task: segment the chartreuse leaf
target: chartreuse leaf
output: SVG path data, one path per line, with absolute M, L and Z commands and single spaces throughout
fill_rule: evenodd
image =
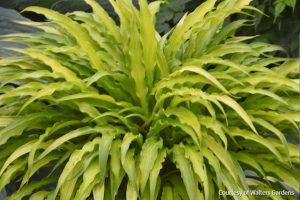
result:
M 23 11 L 31 11 L 46 16 L 48 19 L 56 21 L 57 23 L 67 30 L 70 34 L 74 36 L 77 42 L 85 52 L 86 52 L 90 59 L 90 61 L 93 67 L 94 68 L 98 70 L 102 69 L 102 65 L 101 61 L 97 55 L 95 50 L 93 46 L 93 42 L 89 35 L 88 34 L 80 25 L 80 24 L 72 20 L 66 16 L 59 13 L 46 8 L 32 6 L 27 8 Z
M 73 199 L 75 194 L 74 190 L 78 179 L 77 176 L 74 175 L 77 173 L 79 173 L 79 167 L 75 167 L 71 173 L 70 173 L 71 175 L 67 178 L 71 180 L 69 182 L 67 179 L 67 181 L 63 183 L 60 190 L 63 191 L 60 193 L 64 193 L 61 195 L 61 199 L 64 200 Z M 52 199 L 50 198 L 55 199 L 54 195 L 56 195 L 55 192 L 50 194 L 53 195 L 48 198 Z
M 181 19 L 173 31 L 168 42 L 167 50 L 168 50 L 173 53 L 173 52 L 177 51 L 181 44 L 190 36 L 191 32 L 188 32 L 191 27 L 200 22 L 204 18 L 205 14 L 211 10 L 213 8 L 216 1 L 214 0 L 209 0 L 202 4 L 192 13 L 188 15 L 186 15 L 182 18 Z
M 299 188 L 299 180 L 300 176 L 299 172 L 295 169 L 288 169 L 287 170 L 286 165 L 279 164 L 275 165 L 274 164 L 273 162 L 262 159 L 259 159 L 259 162 L 261 165 L 266 174 L 270 173 L 275 174 L 275 176 L 282 180 L 286 184 L 292 187 L 293 188 Z
M 110 149 L 114 136 L 113 134 L 104 134 L 101 139 L 100 143 L 99 144 L 99 157 L 100 175 L 100 183 L 103 184 L 104 184 L 104 182 L 106 174 L 107 161 L 108 159 Z
M 258 116 L 265 119 L 265 120 L 269 121 L 274 124 L 283 123 L 281 122 L 287 121 L 297 129 L 298 129 L 297 121 L 298 122 L 299 122 L 298 113 L 296 112 L 284 112 L 268 111 L 264 111 L 258 110 L 260 111 L 251 111 L 250 114 L 252 114 L 254 116 Z
M 208 174 L 206 173 L 206 169 L 203 156 L 201 152 L 202 151 L 198 151 L 190 147 L 187 147 L 186 150 L 186 154 L 191 163 L 192 163 L 193 169 L 199 180 L 201 184 L 203 184 L 205 196 L 205 199 L 212 199 L 213 197 L 213 192 L 214 191 L 210 190 L 210 182 L 208 179 Z
M 228 36 L 233 35 L 236 30 L 242 26 L 248 21 L 246 20 L 237 20 L 235 21 L 234 21 L 228 24 L 224 27 L 223 28 L 214 38 L 214 41 L 213 39 L 212 44 L 217 44 L 221 42 L 222 40 L 226 40 Z
M 0 176 L 2 175 L 5 170 L 6 170 L 8 166 L 20 157 L 24 155 L 29 153 L 32 148 L 34 144 L 35 140 L 33 140 L 21 146 L 8 157 L 6 161 L 2 167 L 0 172 Z M 46 148 L 48 145 L 44 143 L 40 145 L 40 148 Z
M 0 127 L 6 127 L 12 122 L 15 120 L 13 117 L 7 116 L 0 116 Z
M 135 84 L 136 92 L 136 96 L 138 97 L 140 105 L 141 105 L 144 111 L 144 112 L 148 112 L 147 110 L 146 93 L 147 88 L 146 85 L 145 81 L 146 75 L 146 71 L 144 67 L 142 66 L 143 64 L 141 58 L 142 54 L 140 49 L 142 48 L 138 40 L 139 36 L 138 29 L 137 31 L 134 27 L 131 31 L 132 39 L 129 44 L 129 49 L 131 57 L 130 56 L 131 61 L 130 70 L 131 77 L 133 78 Z
M 246 75 L 248 75 L 248 73 L 245 68 L 246 68 L 244 65 L 238 64 L 232 61 L 223 59 L 222 58 L 206 56 L 205 55 L 200 58 L 202 59 L 194 59 L 188 64 L 200 65 L 204 67 L 204 65 L 211 64 L 216 64 L 228 67 L 230 70 L 231 71 L 238 71 L 243 73 Z
M 172 150 L 173 155 L 173 159 L 176 165 L 180 171 L 182 175 L 182 179 L 183 181 L 189 197 L 189 199 L 193 200 L 197 200 L 199 198 L 198 197 L 195 185 L 196 184 L 195 181 L 194 173 L 192 169 L 191 165 L 187 158 L 185 156 L 185 150 L 180 146 L 174 146 Z
M 100 163 L 96 160 L 94 160 L 88 167 L 83 174 L 83 180 L 81 185 L 80 185 L 79 189 L 76 193 L 74 200 L 78 200 L 85 199 L 89 196 L 93 188 L 99 181 L 98 175 L 99 175 L 101 169 L 100 168 Z M 103 185 L 102 187 L 104 187 Z
M 26 165 L 26 161 L 24 160 L 18 160 L 14 163 L 15 164 L 11 166 L 1 175 L 0 182 L 0 190 L 2 190 L 5 186 L 6 185 L 10 183 L 15 177 L 19 172 L 23 171 Z
M 17 200 L 22 199 L 28 195 L 29 195 L 35 190 L 41 187 L 42 186 L 48 185 L 56 181 L 57 181 L 55 177 L 51 177 L 35 182 L 31 183 L 25 186 L 20 190 L 15 193 L 7 198 L 9 200 Z
M 153 89 L 153 93 L 161 90 L 165 88 L 172 88 L 177 84 L 182 84 L 182 85 L 187 83 L 198 84 L 196 83 L 208 84 L 209 82 L 208 80 L 203 77 L 195 75 L 188 75 L 184 76 L 175 76 L 171 78 L 161 80 Z
M 157 140 L 154 138 L 150 138 L 148 139 L 147 139 L 142 148 L 141 155 L 140 154 L 141 158 L 139 167 L 140 169 L 140 182 L 141 186 L 140 187 L 142 192 L 143 192 L 146 186 L 150 173 L 150 172 L 154 166 L 157 158 L 159 149 L 162 148 L 162 140 Z M 154 192 L 153 190 L 151 193 L 151 195 L 153 191 Z M 151 152 L 151 154 L 148 153 Z
M 119 32 L 119 27 L 117 27 L 115 22 L 109 15 L 96 1 L 92 0 L 85 0 L 93 9 L 93 14 L 99 17 L 105 25 L 108 30 L 110 31 L 107 31 L 113 35 L 115 40 L 119 42 L 120 42 L 121 38 L 120 31 Z
M 278 101 L 282 103 L 283 104 L 288 105 L 288 103 L 282 98 L 274 93 L 267 90 L 262 89 L 258 89 L 250 88 L 240 89 L 234 88 L 234 89 L 230 91 L 234 94 L 240 93 L 239 92 L 243 93 L 258 94 L 264 95 L 269 97 L 275 100 L 276 101 Z
M 47 191 L 40 191 L 35 193 L 30 196 L 30 200 L 39 200 L 47 198 L 45 197 L 50 193 Z
M 139 17 L 140 15 L 140 24 L 141 40 L 142 46 L 144 50 L 143 53 L 143 61 L 145 65 L 147 81 L 148 82 L 148 86 L 151 87 L 153 83 L 154 75 L 154 71 L 156 62 L 156 58 L 157 54 L 156 52 L 158 48 L 158 43 L 156 37 L 156 33 L 154 23 L 149 7 L 146 0 L 139 0 L 140 10 Z
M 274 71 L 280 76 L 284 77 L 288 75 L 293 73 L 296 74 L 298 73 L 299 59 L 292 59 L 287 61 L 283 64 L 273 68 L 271 69 Z
M 163 187 L 162 195 L 161 199 L 164 200 L 174 200 L 173 195 L 172 186 L 168 183 L 166 183 Z
M 76 74 L 67 68 L 65 67 L 56 60 L 46 56 L 41 53 L 32 51 L 24 50 L 17 50 L 20 52 L 26 54 L 31 57 L 35 59 L 39 60 L 43 62 L 48 66 L 51 68 L 54 73 L 61 74 L 65 79 L 65 80 L 75 84 L 76 85 L 81 88 L 85 88 L 85 86 L 82 82 L 76 75 Z
M 295 144 L 291 143 L 287 143 L 288 155 L 285 156 L 289 159 L 286 160 L 289 161 L 296 163 L 299 162 L 300 156 L 300 147 Z M 270 143 L 277 149 L 281 152 L 285 152 L 283 151 L 287 148 L 284 146 L 283 146 L 281 142 L 276 139 L 270 138 L 268 138 Z
M 110 173 L 111 193 L 112 198 L 116 198 L 115 197 L 120 186 L 122 180 L 125 174 L 125 173 L 121 165 L 121 141 L 119 140 L 117 140 L 112 143 L 110 153 Z
M 234 188 L 238 191 L 245 191 L 245 189 L 239 187 L 239 186 L 229 174 L 226 170 L 223 170 L 221 174 L 222 174 L 222 176 L 223 182 L 226 187 L 227 190 L 229 191 L 233 191 L 234 189 Z M 233 198 L 236 200 L 242 199 L 244 200 L 253 199 L 249 194 L 249 198 L 247 195 L 243 195 L 239 196 L 238 195 L 234 195 Z
M 30 138 L 21 138 L 23 139 L 13 143 L 9 142 L 7 143 L 3 146 L 3 150 L 1 150 L 0 159 L 1 161 L 0 166 L 2 167 L 5 161 L 6 161 L 5 158 L 6 158 L 12 154 L 17 148 L 25 143 L 29 142 L 32 139 Z
M 264 120 L 260 118 L 253 118 L 253 121 L 261 126 L 265 128 L 273 133 L 279 138 L 283 145 L 286 153 L 289 158 L 288 144 L 286 139 L 283 133 L 278 129 L 270 123 L 265 120 Z
M 174 176 L 170 176 L 168 179 L 171 184 L 172 184 L 173 189 L 172 193 L 173 191 L 173 199 L 179 200 L 182 199 L 189 199 L 188 192 L 185 187 L 185 185 L 183 181 L 179 176 L 175 175 Z
M 166 112 L 167 117 L 170 117 L 171 115 L 175 115 L 182 124 L 185 124 L 191 127 L 193 130 L 195 134 L 192 134 L 191 136 L 195 143 L 199 145 L 200 145 L 202 138 L 200 127 L 200 124 L 197 118 L 194 114 L 194 113 L 185 108 L 181 107 L 177 108 L 173 107 L 171 107 L 167 109 Z
M 95 128 L 89 127 L 84 127 L 77 129 L 68 133 L 67 133 L 49 145 L 49 146 L 38 158 L 38 159 L 42 159 L 44 157 L 52 151 L 64 143 L 74 138 L 90 134 L 105 132 L 111 128 L 107 127 L 93 127 Z
M 38 92 L 25 102 L 21 108 L 19 112 L 22 112 L 27 106 L 33 102 L 38 99 L 40 99 L 46 96 L 52 95 L 54 92 L 59 91 L 64 91 L 69 90 L 73 87 L 67 84 L 65 84 L 62 86 L 59 82 L 58 84 L 54 83 L 51 84 L 48 84 L 46 85 L 38 91 Z
M 219 101 L 227 105 L 236 111 L 236 112 L 249 126 L 256 134 L 257 132 L 250 118 L 246 112 L 238 103 L 228 96 L 222 95 L 214 95 L 215 98 Z
M 280 153 L 272 144 L 272 143 L 265 138 L 261 136 L 254 134 L 251 132 L 246 130 L 242 130 L 237 128 L 234 128 L 230 129 L 230 134 L 235 137 L 238 136 L 245 138 L 245 139 L 254 141 L 264 146 L 272 152 L 278 159 L 278 160 L 283 161 L 282 155 Z
M 182 68 L 179 70 L 179 73 L 182 73 L 186 71 L 193 72 L 198 74 L 206 78 L 207 79 L 214 85 L 218 88 L 225 93 L 229 94 L 229 93 L 223 85 L 214 77 L 208 72 L 201 68 L 202 67 L 191 66 L 187 66 Z
M 53 153 L 55 154 L 51 154 L 40 160 L 33 164 L 32 168 L 30 170 L 28 169 L 26 173 L 25 172 L 24 177 L 21 183 L 21 187 L 22 186 L 29 181 L 29 180 L 34 173 L 35 173 L 41 168 L 45 166 L 50 162 L 54 160 L 55 160 L 61 156 L 59 153 Z
M 6 143 L 9 138 L 14 137 L 21 135 L 25 129 L 29 126 L 34 122 L 37 122 L 42 120 L 46 118 L 46 117 L 45 113 L 36 113 L 23 117 L 18 117 L 15 122 L 10 124 L 4 128 L 0 130 L 0 145 L 2 145 Z M 50 113 L 47 114 L 51 115 Z
M 209 118 L 211 117 L 199 116 L 198 116 L 200 124 L 208 128 L 213 130 L 216 135 L 220 138 L 225 146 L 225 148 L 226 150 L 228 145 L 227 138 L 224 131 L 223 130 L 224 126 L 223 128 L 222 124 L 215 119 L 216 120 Z
M 108 103 L 113 105 L 115 106 L 122 107 L 126 107 L 131 106 L 131 104 L 127 102 L 118 102 L 111 96 L 104 94 L 100 94 L 93 92 L 85 92 L 76 94 L 73 95 L 65 96 L 57 100 L 58 102 L 69 101 L 73 101 L 79 99 L 77 100 L 86 99 L 92 99 L 96 101 L 103 101 L 104 103 Z M 102 105 L 97 105 L 100 106 Z
M 99 183 L 95 185 L 93 189 L 93 195 L 94 199 L 103 199 L 104 197 L 104 193 L 105 189 L 103 184 L 101 187 Z
M 158 199 L 157 198 L 157 196 L 159 191 L 160 183 L 159 176 L 160 170 L 161 170 L 163 166 L 163 162 L 164 162 L 167 155 L 166 149 L 165 149 L 158 151 L 158 155 L 153 167 L 150 173 L 149 179 L 150 191 L 150 200 Z
M 265 176 L 265 174 L 263 170 L 259 164 L 253 157 L 251 154 L 243 152 L 239 152 L 235 154 L 234 153 L 234 157 L 239 161 L 248 165 L 252 167 L 260 173 L 260 175 Z
M 154 2 L 150 2 L 148 6 L 149 7 L 149 11 L 150 11 L 152 17 L 155 18 L 155 15 L 160 11 L 159 8 L 160 10 L 160 5 L 164 2 L 156 1 Z
M 74 184 L 77 181 L 73 178 L 78 174 L 75 173 L 79 172 L 78 168 L 80 168 L 78 166 L 82 160 L 85 154 L 92 152 L 99 143 L 99 138 L 95 138 L 94 140 L 85 144 L 81 150 L 75 150 L 70 157 L 69 161 L 67 163 L 64 168 L 63 172 L 61 174 L 57 184 L 55 192 L 53 196 L 53 199 L 55 199 L 56 195 L 63 185 L 64 184 L 68 182 L 68 181 Z M 72 195 L 72 191 L 67 191 L 70 193 L 67 193 L 63 191 L 61 191 L 61 194 L 62 198 L 67 199 L 69 198 L 69 194 L 70 195 Z M 63 196 L 67 196 L 68 198 L 64 198 Z M 67 179 L 69 178 L 70 180 Z
M 136 171 L 136 167 L 135 158 L 134 160 L 135 153 L 134 149 L 130 149 L 130 144 L 135 140 L 140 140 L 140 135 L 135 135 L 132 133 L 127 133 L 124 138 L 121 147 L 121 162 L 124 169 L 129 178 L 129 182 L 127 186 L 128 192 L 130 195 L 131 196 L 135 197 L 136 194 L 138 194 L 138 189 L 137 180 L 136 175 L 137 177 Z M 133 188 L 135 191 L 134 193 L 132 190 Z
M 166 99 L 177 96 L 185 96 L 189 97 L 191 96 L 201 100 L 202 99 L 206 100 L 211 102 L 219 108 L 224 116 L 227 124 L 227 117 L 224 109 L 217 99 L 216 100 L 215 96 L 211 95 L 208 94 L 199 90 L 195 90 L 194 88 L 185 88 L 175 89 L 174 87 L 174 91 L 163 94 L 158 97 L 157 98 L 157 102 L 154 108 L 154 111 L 156 111 L 163 103 Z M 190 100 L 193 101 L 193 99 Z
M 277 87 L 280 87 L 287 86 L 283 88 L 296 92 L 300 91 L 299 90 L 299 86 L 297 83 L 290 79 L 283 78 L 279 76 L 272 76 L 254 75 L 246 78 L 244 78 L 240 81 L 249 83 L 252 85 L 257 85 L 261 83 L 268 83 L 272 84 Z
M 68 121 L 62 122 L 58 122 L 53 125 L 52 127 L 48 127 L 45 131 L 45 133 L 40 135 L 38 140 L 35 143 L 29 153 L 28 160 L 28 172 L 31 173 L 32 166 L 34 162 L 36 152 L 39 148 L 40 144 L 50 135 L 56 131 L 61 130 L 59 129 L 65 128 L 72 125 L 80 124 L 82 122 L 78 120 L 70 120 Z M 55 167 L 54 168 L 55 170 Z
M 135 186 L 132 186 L 130 181 L 128 181 L 126 193 L 126 199 L 128 199 L 137 200 L 138 198 L 138 194 L 135 188 L 133 187 Z
M 208 136 L 209 137 L 205 137 L 205 141 L 207 146 L 215 155 L 226 168 L 229 172 L 230 174 L 236 182 L 241 182 L 243 186 L 244 184 L 245 186 L 245 181 L 243 176 L 239 173 L 236 173 L 241 171 L 241 169 L 239 165 L 235 165 L 235 164 L 233 161 L 233 159 L 229 153 L 226 153 L 224 149 L 216 142 L 214 140 L 212 137 Z

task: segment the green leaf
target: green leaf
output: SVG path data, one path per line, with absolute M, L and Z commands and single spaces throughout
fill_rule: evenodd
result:
M 275 174 L 275 176 L 284 181 L 284 183 L 290 186 L 294 189 L 297 190 L 299 187 L 299 180 L 300 176 L 298 171 L 297 170 L 285 169 L 287 168 L 283 165 L 279 165 L 281 164 L 274 165 L 274 163 L 263 159 L 259 159 L 259 163 L 261 163 L 261 165 L 266 173 L 270 173 Z
M 135 193 L 138 193 L 138 189 L 137 180 L 136 175 L 137 177 L 136 170 L 136 162 L 134 158 L 135 156 L 135 150 L 133 149 L 129 149 L 131 143 L 135 140 L 140 140 L 140 135 L 135 135 L 131 133 L 127 133 L 124 138 L 121 147 L 121 162 L 124 169 L 128 176 L 129 180 L 128 186 L 129 194 L 132 194 L 130 195 L 135 196 Z M 135 192 L 132 192 L 132 187 L 134 188 Z
M 8 157 L 6 161 L 2 167 L 0 172 L 0 176 L 2 175 L 5 170 L 6 170 L 8 166 L 20 157 L 30 152 L 31 149 L 34 144 L 35 140 L 31 141 L 27 143 L 26 143 L 18 148 Z M 45 148 L 47 146 L 44 144 L 40 146 Z
M 161 199 L 164 200 L 174 200 L 173 195 L 172 186 L 169 184 L 165 184 L 163 187 L 162 191 L 162 195 Z
M 24 160 L 18 160 L 11 166 L 1 175 L 0 182 L 0 190 L 2 191 L 6 185 L 10 183 L 15 177 L 17 174 L 24 170 L 26 165 L 26 161 Z
M 85 0 L 85 2 L 89 4 L 92 7 L 94 15 L 98 16 L 102 21 L 105 25 L 106 27 L 113 36 L 116 41 L 120 42 L 121 38 L 120 32 L 118 27 L 116 26 L 115 22 L 108 14 L 96 1 L 92 0 Z
M 163 164 L 163 163 L 167 155 L 166 149 L 162 149 L 164 150 L 160 150 L 158 153 L 157 159 L 156 159 L 153 167 L 150 173 L 149 179 L 150 191 L 150 200 L 158 199 L 157 198 L 157 197 L 159 190 L 159 184 L 158 186 L 159 180 L 159 175 L 161 168 L 162 170 Z
M 76 183 L 76 179 L 74 179 L 79 171 L 78 169 L 78 165 L 82 160 L 84 156 L 85 155 L 90 152 L 92 152 L 99 143 L 100 142 L 100 138 L 97 137 L 92 141 L 85 144 L 81 150 L 75 150 L 70 157 L 70 158 L 67 163 L 66 163 L 63 171 L 61 174 L 57 183 L 56 189 L 53 195 L 53 200 L 56 197 L 58 192 L 64 184 L 68 182 L 68 177 L 69 179 L 70 177 L 74 180 L 69 180 L 72 184 L 75 184 Z M 67 193 L 61 192 L 62 198 L 67 199 L 69 199 L 64 197 L 62 196 L 67 196 L 71 194 L 69 193 Z M 70 189 L 70 187 L 66 188 L 69 189 Z M 71 193 L 72 195 L 72 190 Z
M 173 199 L 177 200 L 184 199 L 189 199 L 189 197 L 184 183 L 180 177 L 181 176 L 173 175 L 175 176 L 171 176 L 168 178 L 169 182 L 171 182 L 173 189 Z
M 106 173 L 107 162 L 109 154 L 109 153 L 114 136 L 115 135 L 105 134 L 104 134 L 101 139 L 99 145 L 99 157 L 100 175 L 100 184 L 104 184 Z
M 257 132 L 250 118 L 246 112 L 238 103 L 228 96 L 222 95 L 214 95 L 215 98 L 219 101 L 220 101 L 225 104 L 232 108 L 249 126 L 256 134 Z
M 194 149 L 190 147 L 186 147 L 186 155 L 192 164 L 193 168 L 194 171 L 204 188 L 205 199 L 207 199 L 208 200 L 213 198 L 213 192 L 210 188 L 210 181 L 207 179 L 209 179 L 204 162 L 203 156 L 201 152 L 202 151 L 197 151 Z
M 233 93 L 234 94 L 236 94 L 241 92 L 242 93 L 259 94 L 264 95 L 270 97 L 276 101 L 281 102 L 283 104 L 288 105 L 288 104 L 283 98 L 279 96 L 274 93 L 267 90 L 261 89 L 247 88 L 241 89 L 235 88 L 229 91 Z
M 86 135 L 98 133 L 104 133 L 109 130 L 110 130 L 110 127 L 93 127 L 95 128 L 89 127 L 83 127 L 78 129 L 77 129 L 65 134 L 61 137 L 56 140 L 49 145 L 47 149 L 38 157 L 39 161 L 41 159 L 64 143 L 74 138 Z
M 104 199 L 104 192 L 105 190 L 104 187 L 103 183 L 101 187 L 100 184 L 96 184 L 96 185 L 93 190 L 93 195 L 94 199 L 98 199 L 100 200 Z
M 34 182 L 30 184 L 27 185 L 12 195 L 7 198 L 7 200 L 18 200 L 22 199 L 26 196 L 29 195 L 35 190 L 41 187 L 42 186 L 47 185 L 56 181 L 58 180 L 54 177 L 50 177 L 45 179 L 44 179 L 40 181 Z
M 90 194 L 91 193 L 93 188 L 99 181 L 98 176 L 96 176 L 100 174 L 100 164 L 98 160 L 94 160 L 88 167 L 88 168 L 84 171 L 82 184 L 80 185 L 79 189 L 76 193 L 74 200 L 76 200 L 87 199 Z M 103 182 L 102 185 L 104 185 Z
M 26 50 L 22 50 L 18 49 L 17 51 L 21 53 L 23 53 L 35 59 L 37 59 L 43 62 L 48 66 L 51 68 L 54 73 L 61 74 L 65 79 L 65 80 L 75 84 L 76 85 L 80 88 L 83 89 L 86 87 L 83 83 L 76 75 L 76 74 L 67 68 L 65 67 L 56 60 L 46 56 L 41 53 L 37 52 L 30 51 Z
M 126 107 L 130 105 L 129 103 L 125 102 L 117 102 L 112 96 L 101 94 L 96 93 L 84 92 L 85 93 L 80 93 L 63 97 L 57 100 L 58 102 L 63 101 L 67 101 L 79 99 L 94 99 L 99 101 L 99 100 L 119 106 L 124 107 Z
M 186 66 L 188 67 L 184 67 L 179 70 L 179 73 L 183 73 L 184 71 L 188 71 L 196 73 L 206 78 L 207 79 L 214 85 L 222 91 L 227 94 L 229 94 L 229 93 L 223 85 L 209 73 L 205 70 L 199 67 L 193 66 Z
M 140 186 L 142 194 L 144 190 L 150 174 L 150 172 L 154 166 L 157 158 L 159 149 L 161 149 L 163 144 L 161 139 L 159 140 L 154 139 L 156 138 L 150 138 L 146 140 L 142 148 L 142 150 L 140 156 L 141 158 L 139 166 L 140 170 Z M 151 191 L 149 195 L 153 195 L 155 191 Z
M 114 199 L 116 195 L 125 174 L 121 164 L 121 142 L 120 140 L 116 140 L 112 143 L 110 153 L 110 173 L 111 173 L 110 177 L 111 189 L 111 193 L 112 199 Z
M 283 2 L 285 1 L 276 1 L 275 10 L 275 19 L 282 13 L 286 6 L 287 5 Z
M 25 185 L 24 184 L 28 182 L 32 175 L 40 169 L 47 165 L 50 162 L 54 160 L 55 160 L 61 156 L 59 153 L 54 153 L 56 154 L 51 154 L 42 159 L 37 162 L 33 164 L 32 168 L 28 169 L 26 173 L 24 174 L 23 179 L 21 183 L 21 187 Z
M 284 147 L 286 153 L 289 158 L 288 144 L 286 139 L 283 133 L 278 129 L 270 123 L 260 118 L 253 118 L 253 121 L 258 124 L 270 131 L 274 133 L 281 141 Z
M 156 37 L 156 33 L 154 23 L 149 7 L 146 0 L 139 0 L 140 10 L 139 17 L 140 15 L 140 26 L 141 40 L 142 46 L 144 50 L 143 55 L 143 62 L 145 66 L 146 70 L 146 74 L 148 85 L 150 88 L 152 86 L 154 77 L 154 73 L 153 73 L 155 68 L 156 60 L 157 53 L 156 52 L 158 48 L 158 43 Z
M 28 172 L 31 173 L 32 167 L 34 162 L 36 151 L 41 147 L 39 147 L 47 137 L 57 131 L 63 128 L 65 128 L 72 125 L 80 124 L 81 122 L 82 121 L 74 120 L 70 120 L 65 122 L 60 122 L 56 123 L 51 127 L 49 127 L 46 129 L 44 134 L 40 135 L 39 139 L 35 143 L 29 153 L 28 158 Z M 55 167 L 52 169 L 56 169 L 56 165 Z M 59 162 L 58 163 L 59 165 Z
M 243 176 L 238 172 L 241 172 L 242 171 L 240 166 L 235 164 L 233 161 L 233 159 L 230 153 L 225 152 L 225 150 L 216 142 L 214 140 L 211 136 L 208 136 L 204 138 L 207 146 L 216 156 L 220 161 L 226 168 L 237 183 L 241 182 L 243 186 L 246 187 L 245 181 Z
M 194 114 L 194 113 L 185 108 L 181 107 L 177 108 L 173 107 L 169 107 L 165 112 L 166 112 L 166 116 L 169 117 L 172 115 L 175 115 L 181 123 L 189 126 L 192 128 L 195 134 L 196 135 L 192 134 L 191 136 L 194 141 L 197 145 L 200 145 L 201 143 L 202 137 L 200 124 L 197 117 Z
M 128 181 L 127 186 L 126 195 L 126 199 L 138 200 L 136 199 L 138 199 L 138 195 L 136 190 L 134 186 L 132 186 L 130 181 Z
M 194 173 L 192 169 L 191 165 L 185 156 L 185 151 L 183 147 L 179 146 L 174 146 L 172 150 L 173 155 L 173 159 L 176 165 L 180 171 L 181 172 L 181 176 L 188 194 L 190 200 L 196 200 L 198 199 L 197 195 L 197 191 L 196 191 Z
M 6 127 L 12 122 L 16 120 L 14 117 L 8 116 L 0 116 L 0 127 Z
M 255 159 L 255 155 L 253 155 L 243 152 L 239 152 L 235 154 L 234 153 L 234 157 L 239 161 L 248 165 L 252 167 L 260 173 L 260 175 L 265 176 L 265 174 L 263 170 L 259 164 Z
M 0 145 L 2 145 L 6 143 L 9 138 L 14 137 L 21 135 L 23 133 L 24 129 L 28 128 L 31 124 L 36 123 L 45 119 L 46 117 L 46 113 L 33 113 L 29 115 L 28 115 L 25 117 L 21 117 L 16 119 L 16 121 L 15 121 L 4 128 L 0 130 Z M 47 114 L 51 116 L 52 113 L 47 113 Z
M 31 195 L 29 200 L 39 200 L 47 198 L 45 197 L 50 193 L 47 191 L 40 191 L 38 192 L 37 192 Z
M 172 35 L 168 41 L 169 45 L 165 48 L 171 52 L 177 51 L 181 44 L 185 41 L 184 39 L 189 37 L 191 33 L 192 32 L 188 32 L 188 30 L 203 19 L 206 13 L 213 9 L 214 6 L 216 1 L 214 0 L 209 0 L 197 7 L 195 11 L 188 15 L 184 15 L 179 22 L 173 31 Z
M 253 134 L 253 133 L 249 131 L 243 130 L 237 128 L 233 128 L 229 130 L 231 135 L 237 137 L 235 136 L 239 136 L 245 138 L 245 139 L 254 141 L 269 149 L 278 159 L 278 160 L 283 161 L 282 155 L 278 151 L 267 139 L 259 135 Z
M 31 6 L 33 7 L 27 7 L 27 8 L 23 10 L 23 12 L 28 11 L 34 12 L 38 14 L 41 14 L 48 18 L 48 19 L 56 21 L 57 23 L 67 30 L 70 34 L 74 36 L 77 42 L 87 54 L 90 58 L 91 64 L 96 70 L 101 70 L 103 66 L 102 65 L 101 61 L 97 55 L 95 50 L 93 46 L 93 42 L 92 40 L 85 30 L 76 22 L 72 20 L 66 16 L 52 10 L 44 8 Z
M 227 138 L 223 130 L 224 127 L 223 126 L 220 122 L 215 119 L 211 119 L 210 117 L 201 116 L 198 116 L 200 123 L 204 126 L 214 131 L 214 132 L 223 142 L 225 146 L 225 150 L 226 150 L 228 145 Z

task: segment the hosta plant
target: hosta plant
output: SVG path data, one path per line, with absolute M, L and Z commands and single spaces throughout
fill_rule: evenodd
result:
M 267 191 L 289 189 L 299 192 L 299 147 L 292 142 L 299 140 L 298 129 L 299 94 L 298 73 L 299 60 L 278 57 L 281 47 L 263 43 L 249 43 L 250 36 L 236 36 L 235 32 L 239 27 L 253 23 L 252 19 L 241 19 L 227 24 L 223 21 L 230 15 L 256 9 L 248 5 L 251 0 L 226 0 L 218 3 L 214 0 L 207 0 L 191 13 L 187 13 L 171 31 L 161 37 L 155 30 L 155 14 L 158 10 L 160 2 L 156 1 L 149 4 L 144 0 L 139 0 L 139 6 L 134 6 L 130 0 L 109 0 L 121 21 L 117 23 L 93 0 L 85 0 L 92 7 L 93 13 L 75 12 L 64 15 L 45 8 L 31 7 L 24 10 L 44 15 L 48 22 L 25 22 L 44 31 L 34 33 L 5 35 L 0 39 L 25 44 L 27 48 L 12 49 L 24 56 L 0 59 L 0 127 L 0 190 L 9 184 L 15 184 L 18 189 L 9 195 L 8 200 L 18 200 L 28 197 L 32 200 L 50 199 L 73 200 L 96 199 L 189 200 L 199 200 L 227 199 L 231 197 L 219 196 L 219 191 L 239 191 L 256 190 Z M 249 196 L 232 196 L 235 199 L 257 199 L 261 197 Z M 274 199 L 281 199 L 286 197 L 270 196 Z

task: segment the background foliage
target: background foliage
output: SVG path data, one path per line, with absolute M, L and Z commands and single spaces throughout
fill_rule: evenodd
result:
M 253 0 L 252 5 L 264 12 L 267 16 L 254 12 L 252 14 L 256 15 L 257 20 L 255 22 L 255 26 L 242 27 L 238 34 L 243 35 L 262 35 L 259 39 L 261 41 L 277 44 L 284 47 L 287 51 L 287 55 L 291 57 L 299 57 L 299 51 L 300 15 L 300 4 L 298 0 Z M 165 4 L 161 6 L 161 10 L 158 14 L 157 23 L 157 30 L 161 33 L 165 33 L 173 27 L 183 15 L 186 12 L 194 10 L 197 6 L 203 2 L 203 0 L 164 0 Z M 8 8 L 20 11 L 29 6 L 35 5 L 49 8 L 64 13 L 77 10 L 87 11 L 91 11 L 89 6 L 86 5 L 83 0 L 9 0 L 11 1 L 4 0 L 0 0 L 0 7 Z M 117 16 L 110 5 L 107 0 L 97 0 L 105 9 L 112 16 L 117 20 Z M 32 15 L 28 15 L 26 16 L 35 21 L 43 20 L 42 16 Z M 5 14 L 1 12 L 0 15 L 0 24 L 1 22 L 1 15 Z M 0 34 L 6 29 L 0 29 Z M 236 19 L 234 16 L 232 20 Z

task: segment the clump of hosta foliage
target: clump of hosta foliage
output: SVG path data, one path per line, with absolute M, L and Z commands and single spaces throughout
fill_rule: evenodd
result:
M 24 49 L 14 49 L 25 56 L 0 59 L 1 94 L 0 99 L 0 189 L 13 182 L 17 184 L 18 190 L 9 196 L 9 200 L 19 200 L 28 195 L 32 199 L 55 199 L 70 200 L 99 199 L 188 200 L 227 198 L 217 194 L 219 190 L 245 191 L 249 189 L 270 190 L 281 190 L 288 186 L 298 192 L 300 176 L 296 168 L 299 164 L 299 148 L 288 141 L 298 140 L 298 97 L 299 93 L 298 76 L 299 60 L 275 57 L 277 51 L 282 51 L 279 47 L 263 43 L 247 43 L 252 37 L 235 35 L 236 29 L 253 22 L 245 20 L 238 20 L 224 25 L 225 18 L 236 13 L 244 13 L 253 8 L 248 6 L 250 0 L 226 0 L 216 5 L 216 0 L 208 0 L 191 13 L 186 14 L 170 32 L 161 37 L 155 30 L 155 14 L 159 8 L 159 1 L 147 4 L 146 0 L 139 0 L 139 9 L 128 0 L 110 0 L 120 19 L 120 24 L 116 24 L 104 10 L 94 0 L 85 0 L 93 8 L 93 13 L 75 12 L 64 15 L 44 8 L 30 7 L 25 10 L 44 15 L 50 21 L 39 23 L 25 22 L 44 31 L 42 32 L 4 36 L 1 40 L 25 43 L 28 47 Z M 255 196 L 235 196 L 234 199 L 257 199 Z

